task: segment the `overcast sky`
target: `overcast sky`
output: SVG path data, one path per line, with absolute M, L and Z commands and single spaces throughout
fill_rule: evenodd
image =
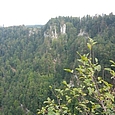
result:
M 0 25 L 1 27 L 4 23 L 5 26 L 20 25 L 24 24 L 25 25 L 29 25 L 34 24 L 32 25 L 39 24 L 43 24 L 47 23 L 49 19 L 54 18 L 60 16 L 68 16 L 81 17 L 88 14 L 89 15 L 93 16 L 96 14 L 108 14 L 112 12 L 115 14 L 115 0 L 0 0 Z

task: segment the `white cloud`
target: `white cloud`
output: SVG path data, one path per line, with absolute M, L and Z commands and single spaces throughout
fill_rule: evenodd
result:
M 29 24 L 45 24 L 50 18 L 58 16 L 77 16 L 75 17 L 83 16 L 88 14 L 92 15 L 106 13 L 108 14 L 112 12 L 115 13 L 114 0 L 0 0 L 0 25 L 4 24 L 7 25 L 12 25 Z

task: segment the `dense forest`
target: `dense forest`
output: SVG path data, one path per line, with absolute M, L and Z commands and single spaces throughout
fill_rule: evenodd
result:
M 93 47 L 92 56 L 99 59 L 99 64 L 103 65 L 102 66 L 102 70 L 98 73 L 106 80 L 114 85 L 115 85 L 111 80 L 108 72 L 105 72 L 103 68 L 111 66 L 109 60 L 115 61 L 115 15 L 111 13 L 108 15 L 105 14 L 101 15 L 90 16 L 88 15 L 81 18 L 77 17 L 58 17 L 50 19 L 45 25 L 35 26 L 27 26 L 23 25 L 19 26 L 3 27 L 0 28 L 0 115 L 37 115 L 37 109 L 39 109 L 44 105 L 43 103 L 48 97 L 55 98 L 51 91 L 49 87 L 50 85 L 55 88 L 61 88 L 62 81 L 66 80 L 68 84 L 70 81 L 70 74 L 69 74 L 63 70 L 66 68 L 74 69 L 78 64 L 77 60 L 76 60 L 79 56 L 76 51 L 82 54 L 90 52 L 89 51 L 86 46 L 89 36 L 98 43 Z

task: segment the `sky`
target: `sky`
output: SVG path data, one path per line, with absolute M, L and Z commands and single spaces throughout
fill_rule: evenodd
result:
M 94 16 L 96 14 L 102 15 L 103 14 L 108 14 L 112 12 L 115 14 L 115 0 L 0 0 L 0 26 L 6 26 L 23 25 L 33 25 L 40 24 L 44 25 L 45 24 L 50 20 L 48 19 L 54 18 L 60 16 L 65 16 L 82 17 L 88 15 Z

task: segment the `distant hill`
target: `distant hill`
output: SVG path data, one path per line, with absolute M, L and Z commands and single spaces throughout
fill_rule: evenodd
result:
M 44 26 L 45 25 L 26 25 L 26 27 L 33 27 L 40 28 Z

